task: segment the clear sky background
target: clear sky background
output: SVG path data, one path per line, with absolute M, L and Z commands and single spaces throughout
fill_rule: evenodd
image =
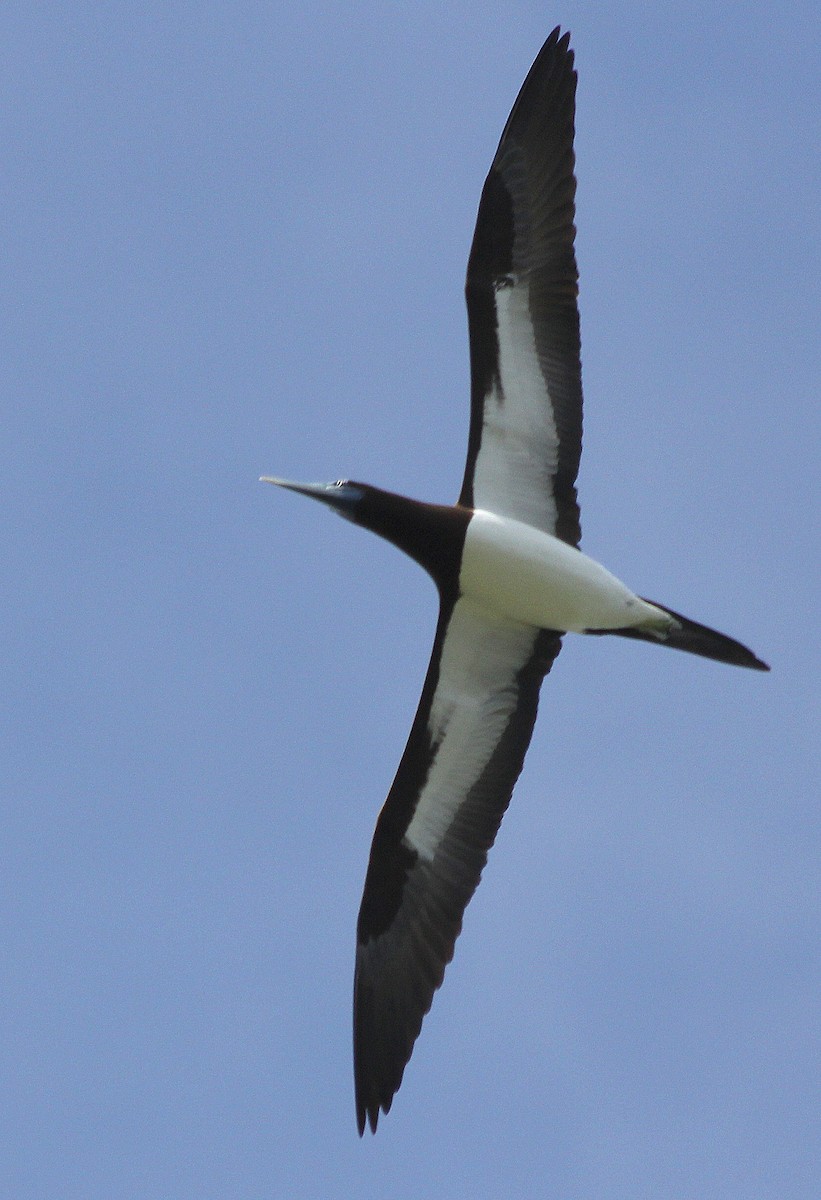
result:
M 510 1197 L 817 1200 L 819 1161 L 819 262 L 820 14 L 818 4 L 256 3 L 24 4 L 11 1 L 0 15 L 2 601 L 0 1194 L 20 1200 Z M 580 486 L 585 547 L 638 590 L 747 642 L 774 667 L 768 677 L 621 640 L 570 638 L 544 689 L 537 731 L 509 813 L 391 1114 L 361 1143 L 354 1122 L 350 1031 L 354 928 L 373 825 L 404 745 L 428 658 L 437 607 L 432 584 L 394 549 L 307 502 L 256 483 L 263 472 L 316 481 L 351 476 L 432 500 L 453 500 L 460 484 L 467 428 L 468 362 L 462 283 L 481 185 L 518 87 L 544 38 L 557 22 L 572 30 L 578 69 L 578 217 L 586 423 Z

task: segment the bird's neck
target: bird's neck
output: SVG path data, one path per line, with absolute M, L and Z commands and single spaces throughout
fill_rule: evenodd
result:
M 457 585 L 465 536 L 471 514 L 470 510 L 461 507 L 430 504 L 368 486 L 362 501 L 353 515 L 354 522 L 370 530 L 394 544 L 422 566 L 433 578 L 440 590 L 449 590 Z

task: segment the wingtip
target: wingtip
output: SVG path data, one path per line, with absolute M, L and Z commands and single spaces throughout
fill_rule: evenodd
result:
M 361 1105 L 357 1101 L 357 1125 L 359 1137 L 363 1139 L 367 1125 L 369 1126 L 371 1133 L 375 1134 L 377 1128 L 380 1110 L 379 1106 L 374 1107 Z

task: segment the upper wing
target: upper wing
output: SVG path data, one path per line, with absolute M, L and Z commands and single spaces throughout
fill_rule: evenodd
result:
M 577 269 L 574 250 L 575 183 L 573 146 L 576 76 L 567 34 L 560 38 L 556 28 L 544 44 L 523 85 L 504 130 L 482 194 L 468 267 L 466 284 L 471 360 L 471 417 L 467 461 L 459 503 L 516 518 L 576 545 L 581 537 L 575 483 L 581 450 L 582 406 Z
M 361 1134 L 367 1120 L 375 1131 L 380 1108 L 388 1112 L 422 1023 L 452 955 L 465 908 L 476 887 L 524 759 L 535 721 L 540 683 L 560 649 L 560 635 L 501 621 L 462 596 L 454 603 L 443 601 L 429 669 L 406 749 L 376 827 L 358 922 L 354 999 L 354 1055 L 357 1114 Z

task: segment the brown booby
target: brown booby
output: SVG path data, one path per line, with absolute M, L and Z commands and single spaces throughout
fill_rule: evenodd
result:
M 440 611 L 430 663 L 405 751 L 376 825 L 358 921 L 354 995 L 354 1074 L 359 1133 L 389 1109 L 461 929 L 463 913 L 477 885 L 522 765 L 534 726 L 540 686 L 559 652 L 563 633 L 619 634 L 761 671 L 769 668 L 741 643 L 638 596 L 579 548 L 580 524 L 575 484 L 581 451 L 582 399 L 575 230 L 574 124 L 576 77 L 568 36 L 555 29 L 544 43 L 513 106 L 482 192 L 466 280 L 471 370 L 471 416 L 464 478 L 456 506 L 429 505 L 350 480 L 326 484 L 299 484 L 269 477 L 265 480 L 316 499 L 398 546 L 429 572 L 439 589 Z

